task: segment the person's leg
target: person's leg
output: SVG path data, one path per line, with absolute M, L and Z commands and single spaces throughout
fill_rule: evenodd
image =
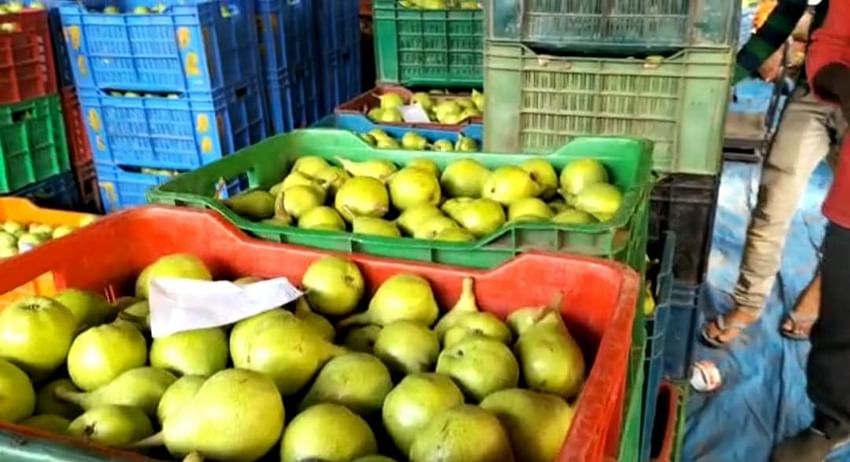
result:
M 815 406 L 815 420 L 810 429 L 778 445 L 774 452 L 773 462 L 821 462 L 838 445 L 845 443 L 850 435 L 850 349 L 850 292 L 846 287 L 850 278 L 850 230 L 831 224 L 828 227 L 823 249 L 821 310 L 819 318 L 811 331 L 811 342 L 812 346 L 807 365 L 808 394 Z
M 721 319 L 710 322 L 706 327 L 703 335 L 708 342 L 718 346 L 727 344 L 734 340 L 746 326 L 758 319 L 766 298 L 773 286 L 779 268 L 788 229 L 813 171 L 827 154 L 831 143 L 829 127 L 831 108 L 817 101 L 810 95 L 801 92 L 794 95 L 785 112 L 772 148 L 763 166 L 757 202 L 748 229 L 738 282 L 733 295 L 736 307 Z

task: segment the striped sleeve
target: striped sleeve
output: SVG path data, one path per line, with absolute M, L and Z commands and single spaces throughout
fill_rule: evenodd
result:
M 793 32 L 798 22 L 803 16 L 806 11 L 808 4 L 808 0 L 781 0 L 764 24 L 749 40 L 737 55 L 738 76 L 754 76 L 765 61 L 778 50 Z

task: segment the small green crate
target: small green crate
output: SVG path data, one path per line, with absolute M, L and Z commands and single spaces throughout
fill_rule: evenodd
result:
M 59 95 L 55 94 L 47 97 L 32 99 L 17 103 L 0 106 L 0 193 L 7 193 L 18 190 L 32 184 L 70 170 L 69 156 Z
M 427 10 L 401 7 L 398 0 L 373 0 L 373 24 L 377 81 L 381 83 L 401 84 L 407 86 L 427 86 L 441 88 L 453 87 L 480 88 L 483 81 L 483 45 L 484 13 L 480 10 Z
M 487 43 L 485 62 L 485 150 L 492 152 L 546 152 L 577 137 L 595 135 L 634 136 L 654 141 L 653 170 L 670 173 L 717 174 L 721 168 L 724 124 L 727 110 L 734 53 L 732 49 L 690 48 L 668 57 L 632 58 L 563 57 L 539 54 L 524 45 Z
M 643 393 L 645 377 L 645 369 L 644 365 L 645 359 L 646 336 L 645 333 L 641 336 L 633 338 L 633 345 L 629 361 L 629 367 L 626 400 L 623 410 L 624 414 L 620 439 L 618 462 L 638 462 L 640 454 L 642 420 L 643 412 Z M 643 327 L 641 322 L 641 331 Z
M 330 160 L 339 155 L 352 160 L 386 159 L 403 166 L 419 156 L 432 159 L 441 169 L 461 157 L 456 153 L 375 149 L 350 132 L 336 129 L 306 129 L 276 136 L 198 169 L 181 175 L 148 191 L 148 201 L 156 203 L 214 209 L 241 229 L 264 239 L 343 252 L 358 252 L 388 257 L 480 268 L 492 268 L 524 251 L 535 249 L 573 252 L 641 265 L 645 258 L 647 231 L 651 142 L 630 138 L 582 138 L 569 143 L 546 157 L 558 170 L 577 158 L 595 158 L 605 164 L 611 174 L 612 182 L 624 191 L 624 202 L 616 216 L 608 222 L 585 225 L 558 225 L 550 223 L 514 223 L 474 243 L 452 243 L 406 238 L 389 238 L 332 231 L 312 230 L 251 222 L 235 214 L 214 198 L 222 183 L 230 185 L 232 191 L 258 187 L 268 188 L 280 181 L 299 156 L 318 156 Z M 472 157 L 491 168 L 517 164 L 536 156 L 474 153 Z

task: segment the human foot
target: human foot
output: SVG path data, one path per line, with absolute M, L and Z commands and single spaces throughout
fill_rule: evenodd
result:
M 786 315 L 781 326 L 780 331 L 782 335 L 790 339 L 797 340 L 808 340 L 812 327 L 818 318 L 821 298 L 821 276 L 818 274 L 809 286 L 808 286 L 800 297 L 794 310 Z
M 741 309 L 736 309 L 727 314 L 719 316 L 705 325 L 702 331 L 702 339 L 709 345 L 718 348 L 723 348 L 728 346 L 736 339 L 752 324 L 758 320 L 758 316 Z

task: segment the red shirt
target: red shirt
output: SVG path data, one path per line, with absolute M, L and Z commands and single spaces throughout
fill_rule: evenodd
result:
M 831 0 L 829 6 L 827 15 L 823 26 L 813 35 L 807 58 L 807 74 L 811 81 L 819 70 L 828 64 L 837 63 L 850 67 L 850 0 Z M 846 136 L 844 140 L 840 153 L 834 181 L 823 207 L 823 213 L 832 222 L 844 228 L 850 229 L 850 136 Z

